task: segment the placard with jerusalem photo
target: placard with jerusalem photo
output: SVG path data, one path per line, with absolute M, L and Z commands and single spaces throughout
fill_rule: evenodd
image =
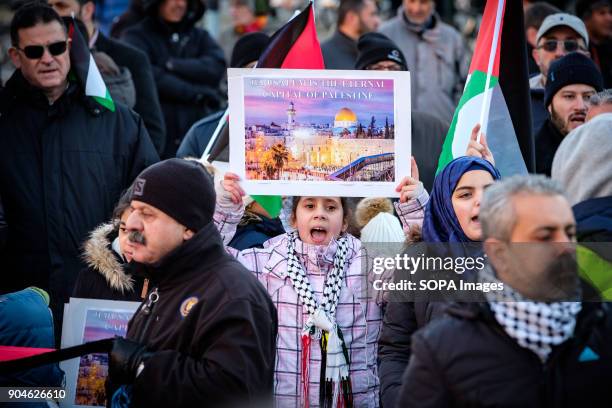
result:
M 126 335 L 128 323 L 141 302 L 114 301 L 110 300 L 70 298 L 64 309 L 64 319 L 61 339 L 63 348 L 98 340 Z M 108 353 L 96 353 L 61 362 L 60 366 L 66 373 L 66 398 L 59 404 L 63 408 L 96 407 L 105 407 L 108 397 L 105 393 L 105 383 L 108 373 Z
M 230 169 L 241 177 L 246 194 L 335 196 L 372 196 L 397 197 L 396 187 L 401 178 L 410 174 L 411 139 L 410 116 L 410 78 L 408 72 L 375 71 L 247 69 L 229 69 Z

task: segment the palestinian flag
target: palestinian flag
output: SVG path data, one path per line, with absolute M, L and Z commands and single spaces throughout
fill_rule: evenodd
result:
M 531 128 L 531 112 L 527 68 L 527 55 L 521 2 L 510 0 L 487 0 L 476 45 L 464 91 L 456 110 L 444 143 L 438 166 L 438 172 L 446 166 L 454 158 L 465 155 L 472 129 L 478 122 L 482 125 L 481 130 L 486 134 L 489 147 L 494 155 L 496 166 L 503 176 L 526 173 L 534 170 L 534 146 Z
M 311 1 L 305 9 L 272 35 L 269 44 L 260 57 L 257 64 L 257 68 L 317 69 L 324 69 L 324 62 L 315 26 L 313 5 Z M 278 215 L 282 207 L 282 198 L 278 196 L 254 196 L 252 197 L 273 217 Z
M 86 41 L 79 29 L 73 16 L 69 29 L 69 37 L 71 40 L 71 46 L 70 55 L 72 70 L 78 80 L 85 90 L 85 95 L 93 98 L 96 102 L 112 112 L 115 112 L 115 105 L 106 86 L 90 51 Z

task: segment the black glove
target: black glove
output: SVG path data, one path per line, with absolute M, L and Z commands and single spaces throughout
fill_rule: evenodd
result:
M 150 357 L 152 353 L 148 351 L 144 345 L 121 337 L 115 337 L 112 349 L 110 353 L 109 370 L 109 379 L 115 384 L 132 384 L 136 376 L 138 367 Z

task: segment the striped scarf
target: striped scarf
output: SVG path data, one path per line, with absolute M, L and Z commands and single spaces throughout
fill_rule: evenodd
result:
M 319 340 L 321 348 L 321 355 L 320 390 L 319 401 L 321 407 L 330 408 L 338 406 L 352 407 L 352 392 L 349 374 L 349 360 L 348 351 L 341 332 L 336 323 L 335 314 L 344 277 L 344 271 L 348 250 L 348 240 L 343 237 L 338 239 L 333 268 L 326 278 L 324 288 L 322 301 L 319 305 L 307 275 L 302 266 L 296 254 L 295 245 L 298 236 L 297 231 L 289 233 L 287 261 L 288 267 L 288 275 L 308 317 L 302 332 L 302 350 L 301 373 L 304 401 L 304 408 L 309 406 L 309 367 L 311 339 Z

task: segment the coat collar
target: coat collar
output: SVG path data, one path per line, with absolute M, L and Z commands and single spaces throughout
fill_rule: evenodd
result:
M 106 223 L 101 225 L 91 232 L 89 240 L 85 244 L 83 258 L 87 265 L 94 270 L 102 275 L 110 287 L 123 293 L 132 291 L 134 287 L 134 282 L 131 276 L 128 275 L 124 269 L 125 264 L 121 255 L 114 250 L 112 245 L 117 233 L 116 229 L 112 223 Z

